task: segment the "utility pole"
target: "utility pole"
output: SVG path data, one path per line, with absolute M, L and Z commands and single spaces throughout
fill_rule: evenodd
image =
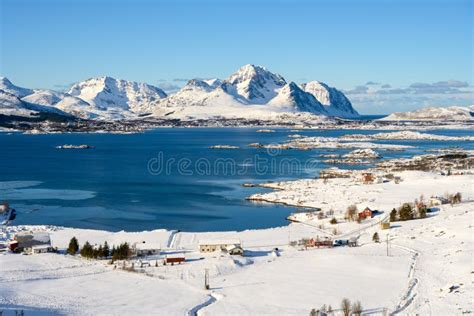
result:
M 386 248 L 387 252 L 387 256 L 390 256 L 389 251 L 389 235 L 387 232 L 387 237 L 386 242 L 387 250 Z
M 207 269 L 205 269 L 205 289 L 208 290 L 210 289 L 209 280 L 209 270 Z
M 288 245 L 289 247 L 291 242 L 290 235 L 290 231 L 291 221 L 288 226 Z

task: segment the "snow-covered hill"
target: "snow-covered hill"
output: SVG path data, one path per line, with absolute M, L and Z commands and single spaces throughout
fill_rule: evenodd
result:
M 391 114 L 384 118 L 380 119 L 385 121 L 424 120 L 448 120 L 463 121 L 474 120 L 474 105 L 464 107 L 459 106 L 443 107 L 433 107 L 425 108 L 409 112 L 399 112 Z

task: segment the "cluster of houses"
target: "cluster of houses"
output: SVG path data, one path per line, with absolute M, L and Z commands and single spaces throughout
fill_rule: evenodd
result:
M 333 240 L 327 237 L 322 239 L 318 237 L 315 238 L 303 239 L 299 241 L 296 245 L 302 246 L 305 248 L 303 249 L 312 248 L 329 248 L 342 246 L 357 247 L 358 245 L 358 238 L 360 237 L 352 237 L 348 239 L 339 239 Z
M 38 254 L 51 252 L 55 252 L 56 248 L 51 245 L 49 233 L 45 232 L 20 232 L 15 235 L 13 240 L 9 241 L 8 246 L 11 252 L 30 254 Z

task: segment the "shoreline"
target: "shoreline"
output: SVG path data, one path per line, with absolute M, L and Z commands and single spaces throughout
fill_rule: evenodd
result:
M 335 120 L 335 122 L 324 122 L 316 124 L 295 121 L 279 122 L 260 121 L 259 123 L 255 123 L 245 124 L 246 119 L 238 118 L 221 119 L 215 119 L 182 121 L 178 119 L 169 119 L 170 124 L 164 124 L 157 122 L 144 120 L 92 121 L 93 130 L 87 130 L 88 127 L 72 126 L 65 129 L 59 125 L 41 122 L 30 125 L 30 129 L 23 126 L 22 130 L 17 127 L 0 126 L 0 133 L 21 133 L 30 135 L 47 134 L 137 134 L 149 131 L 170 128 L 178 128 L 182 129 L 193 128 L 231 128 L 254 129 L 270 128 L 283 129 L 316 130 L 336 130 L 340 129 L 357 130 L 395 130 L 393 131 L 406 130 L 426 131 L 433 130 L 468 130 L 474 128 L 474 120 L 469 121 L 439 121 L 433 120 L 411 121 L 389 121 L 367 120 L 349 120 L 329 118 Z M 109 128 L 106 126 L 102 129 L 95 129 L 98 123 L 106 125 L 116 125 L 116 128 Z M 136 124 L 141 124 L 145 126 L 136 130 Z
M 315 201 L 331 200 L 332 204 L 324 205 L 322 212 L 329 215 L 328 208 L 335 207 L 334 214 L 304 222 L 289 222 L 286 226 L 238 231 L 191 232 L 161 229 L 136 232 L 94 230 L 40 225 L 10 226 L 10 232 L 25 230 L 49 231 L 52 246 L 64 251 L 72 237 L 76 237 L 81 246 L 87 241 L 93 245 L 100 245 L 106 241 L 112 247 L 127 241 L 132 246 L 141 243 L 160 246 L 160 254 L 110 264 L 109 259 L 89 259 L 63 254 L 40 254 L 25 256 L 14 254 L 0 255 L 0 284 L 9 284 L 8 291 L 3 291 L 0 306 L 8 311 L 23 305 L 25 311 L 37 309 L 68 314 L 102 314 L 113 309 L 115 313 L 126 314 L 153 310 L 168 315 L 181 315 L 197 311 L 209 314 L 225 314 L 231 311 L 243 313 L 250 308 L 255 314 L 283 312 L 279 302 L 284 305 L 284 314 L 306 314 L 315 306 L 326 304 L 337 306 L 343 295 L 361 301 L 365 309 L 396 312 L 427 311 L 422 302 L 430 299 L 430 311 L 439 314 L 450 314 L 459 307 L 464 311 L 469 311 L 468 293 L 472 290 L 469 259 L 472 255 L 472 247 L 462 247 L 465 251 L 458 251 L 460 243 L 473 243 L 466 222 L 472 216 L 474 196 L 469 184 L 474 180 L 474 174 L 441 176 L 431 172 L 415 171 L 394 172 L 403 179 L 398 185 L 393 182 L 366 184 L 354 182 L 354 178 L 331 179 L 326 183 L 321 179 L 308 179 L 279 182 L 273 185 L 283 188 L 266 193 L 274 200 L 295 201 L 303 197 L 308 198 L 305 202 L 314 206 Z M 445 204 L 436 206 L 436 211 L 421 219 L 392 222 L 390 230 L 383 230 L 379 227 L 391 208 L 403 202 L 410 202 L 421 193 L 426 193 L 427 204 L 431 195 L 442 195 L 447 187 L 462 193 L 464 202 L 453 205 Z M 198 246 L 202 240 L 236 240 L 241 241 L 245 256 L 234 256 L 223 252 L 201 253 Z M 315 238 L 345 239 L 357 238 L 359 247 L 306 248 L 298 245 L 300 241 Z M 359 223 L 343 220 L 345 207 L 355 202 L 361 211 L 366 205 L 383 212 Z M 125 305 L 118 304 L 130 295 L 130 291 L 150 292 L 156 295 L 140 295 L 140 299 Z M 346 284 L 344 295 L 337 287 L 314 288 L 314 284 L 330 284 L 335 279 Z M 169 256 L 184 256 L 184 264 L 164 266 L 161 262 Z M 202 286 L 205 269 L 209 273 L 211 288 L 206 291 Z M 63 294 L 75 289 L 83 291 L 81 297 L 70 297 Z M 332 232 L 333 227 L 328 221 L 333 217 L 337 218 L 337 233 Z M 449 288 L 456 288 L 462 295 L 447 295 Z M 377 231 L 383 243 L 373 242 L 372 237 Z M 390 237 L 390 254 L 383 242 Z M 445 273 L 440 277 L 435 271 L 442 267 Z M 108 303 L 95 304 L 95 299 Z M 102 285 L 100 291 L 96 290 L 98 284 Z M 322 192 L 331 192 L 326 197 Z M 295 301 L 295 296 L 303 299 Z

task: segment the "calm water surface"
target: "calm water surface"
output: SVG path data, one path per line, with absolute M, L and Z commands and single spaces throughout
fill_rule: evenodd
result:
M 315 177 L 320 169 L 328 166 L 321 162 L 320 154 L 348 152 L 350 150 L 325 150 L 268 152 L 263 149 L 249 148 L 248 143 L 275 143 L 287 140 L 289 135 L 296 133 L 287 129 L 277 129 L 275 133 L 257 133 L 255 129 L 248 128 L 222 129 L 203 128 L 195 129 L 170 129 L 155 130 L 141 134 L 120 135 L 112 134 L 69 134 L 29 135 L 0 133 L 0 144 L 3 150 L 0 156 L 0 200 L 8 200 L 18 211 L 17 224 L 48 224 L 84 228 L 136 231 L 163 228 L 197 231 L 238 230 L 273 227 L 287 224 L 285 218 L 294 208 L 248 202 L 244 198 L 252 193 L 265 191 L 258 188 L 242 188 L 241 183 Z M 399 152 L 379 151 L 385 158 L 407 157 L 438 147 L 460 146 L 474 150 L 474 145 L 468 142 L 382 141 L 386 143 L 413 145 L 417 148 Z M 373 133 L 381 131 L 318 130 L 296 132 L 310 136 L 338 136 L 350 133 Z M 474 130 L 438 130 L 429 133 L 454 136 L 474 135 Z M 88 144 L 96 147 L 88 150 L 59 150 L 54 147 L 63 144 Z M 218 144 L 241 146 L 239 150 L 215 150 L 207 147 Z M 160 160 L 169 165 L 168 170 L 159 173 Z

